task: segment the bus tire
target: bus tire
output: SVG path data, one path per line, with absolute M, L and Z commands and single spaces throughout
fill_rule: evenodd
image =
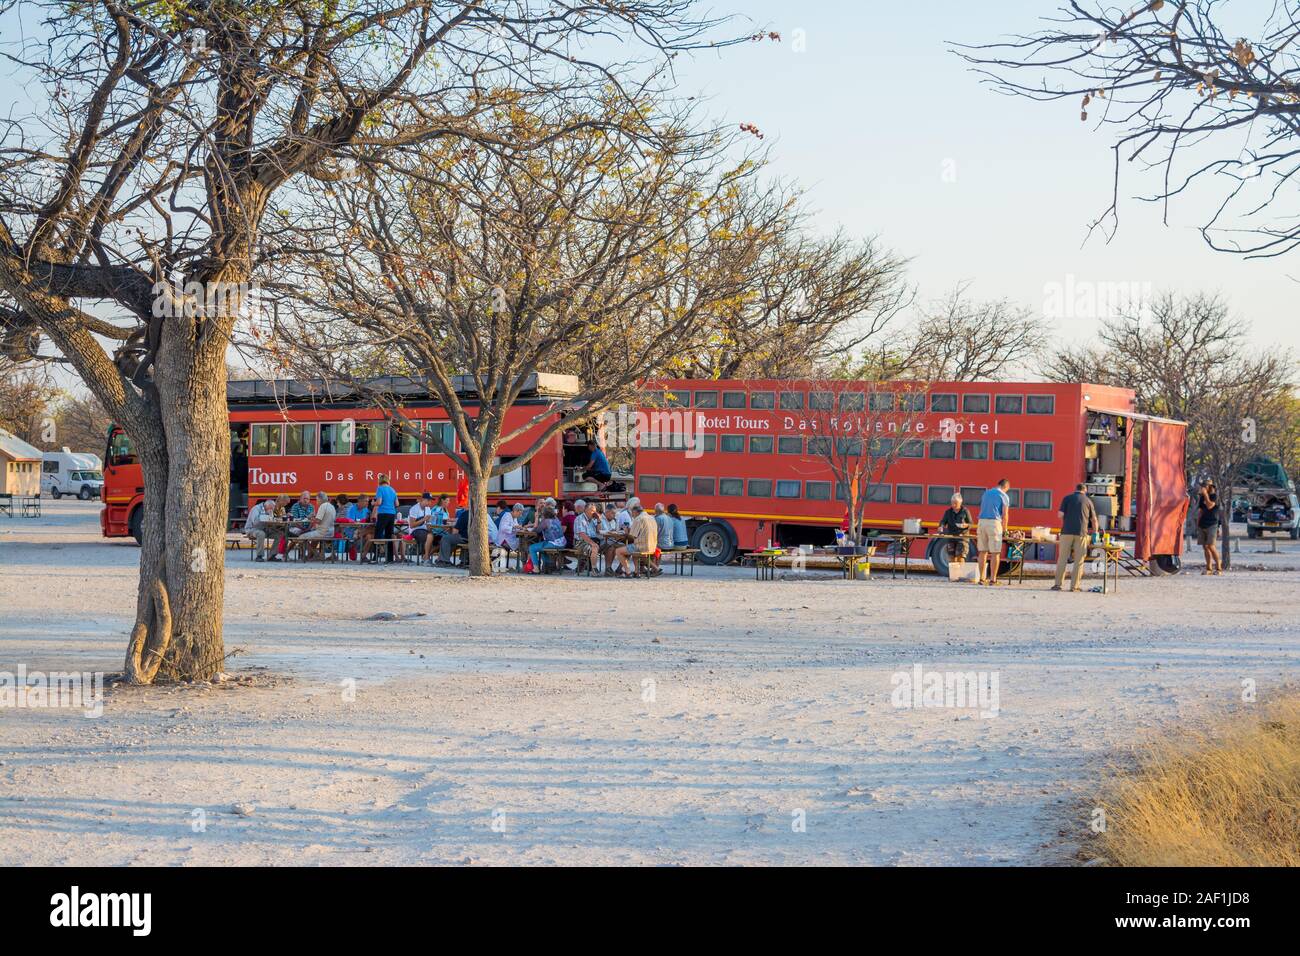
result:
M 701 525 L 694 530 L 691 537 L 691 547 L 698 550 L 698 558 L 703 563 L 713 565 L 726 565 L 736 556 L 736 541 L 730 528 L 721 522 L 710 521 Z
M 928 556 L 937 576 L 944 579 L 949 578 L 949 566 L 948 547 L 952 542 L 945 540 L 935 540 L 931 542 Z M 973 550 L 970 542 L 964 541 L 962 543 L 966 549 L 966 556 L 968 560 L 974 557 Z
M 142 506 L 137 506 L 131 513 L 128 522 L 128 530 L 138 545 L 142 545 L 142 532 L 143 510 Z
M 1175 575 L 1181 571 L 1181 558 L 1176 555 L 1154 555 L 1148 563 L 1153 576 Z

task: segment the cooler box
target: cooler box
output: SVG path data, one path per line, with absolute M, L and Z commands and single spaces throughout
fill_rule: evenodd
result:
M 979 577 L 978 563 L 971 561 L 953 561 L 948 564 L 949 580 L 955 582 L 961 582 L 978 583 Z

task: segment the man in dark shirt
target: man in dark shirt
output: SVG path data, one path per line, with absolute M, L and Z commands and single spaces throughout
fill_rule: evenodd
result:
M 972 525 L 972 518 L 968 509 L 964 507 L 962 495 L 954 493 L 950 500 L 950 506 L 942 515 L 939 525 L 939 533 L 944 535 L 965 536 Z M 950 560 L 959 558 L 963 561 L 969 550 L 969 541 L 953 539 L 944 543 Z
M 1198 497 L 1198 506 L 1199 510 L 1197 536 L 1198 542 L 1204 549 L 1206 568 L 1203 574 L 1221 574 L 1221 559 L 1216 546 L 1222 517 L 1214 481 L 1207 481 L 1202 484 Z
M 1082 591 L 1081 585 L 1089 535 L 1099 532 L 1099 521 L 1095 507 L 1086 493 L 1086 484 L 1078 483 L 1074 492 L 1064 497 L 1058 511 L 1061 522 L 1061 531 L 1059 543 L 1055 581 L 1052 590 L 1062 591 L 1068 562 L 1073 562 L 1072 592 Z
M 467 544 L 468 540 L 469 508 L 458 509 L 454 523 L 454 529 L 443 536 L 439 544 L 440 557 L 436 563 L 442 566 L 453 566 L 451 559 L 454 547 Z
M 612 471 L 604 451 L 600 448 L 595 440 L 588 440 L 587 445 L 589 460 L 582 470 L 586 480 L 594 481 L 601 490 L 612 481 Z

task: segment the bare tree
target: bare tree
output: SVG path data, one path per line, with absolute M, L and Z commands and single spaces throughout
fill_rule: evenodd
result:
M 264 337 L 266 354 L 286 369 L 364 390 L 398 427 L 429 441 L 402 411 L 401 398 L 374 387 L 368 379 L 377 365 L 427 384 L 445 409 L 459 442 L 453 448 L 434 435 L 431 443 L 465 472 L 469 486 L 471 574 L 489 574 L 487 497 L 490 479 L 522 466 L 561 430 L 635 395 L 637 383 L 693 337 L 696 329 L 745 293 L 745 277 L 763 237 L 746 229 L 734 197 L 754 173 L 750 164 L 722 166 L 724 143 L 680 129 L 663 131 L 649 150 L 633 130 L 620 134 L 609 121 L 589 129 L 573 114 L 545 121 L 514 110 L 504 122 L 529 128 L 527 138 L 544 143 L 522 155 L 450 141 L 430 141 L 403 166 L 367 167 L 355 181 L 336 185 L 305 208 L 304 247 L 281 264 L 283 298 Z M 523 422 L 507 424 L 506 416 L 535 372 L 586 368 L 576 394 L 535 409 Z M 503 445 L 519 440 L 527 447 L 506 461 L 499 456 Z
M 833 474 L 837 496 L 846 503 L 850 539 L 856 545 L 863 544 L 862 527 L 866 505 L 870 502 L 872 489 L 883 482 L 891 466 L 901 457 L 923 457 L 925 445 L 918 427 L 926 411 L 928 386 L 921 382 L 881 382 L 837 381 L 830 390 L 816 392 L 821 408 L 809 409 L 808 418 L 816 435 L 808 439 L 808 454 L 823 463 Z
M 44 437 L 50 430 L 49 426 L 53 419 L 54 406 L 62 393 L 43 366 L 28 364 L 16 365 L 0 357 L 0 427 L 34 445 L 45 445 Z
M 1031 359 L 1036 358 L 1048 340 L 1048 333 L 1041 319 L 1029 309 L 1006 300 L 975 301 L 968 294 L 968 285 L 960 285 L 942 300 L 929 306 L 899 344 L 887 343 L 868 353 L 858 374 L 888 378 L 915 378 L 932 381 L 1004 380 L 1008 375 L 1022 372 Z
M 904 280 L 905 261 L 884 249 L 875 238 L 856 240 L 841 232 L 817 237 L 809 226 L 809 214 L 796 195 L 779 185 L 738 195 L 744 229 L 763 238 L 761 252 L 750 264 L 747 293 L 702 326 L 697 343 L 666 361 L 660 372 L 677 378 L 803 378 L 851 353 L 882 333 L 914 295 Z M 682 278 L 689 286 L 691 275 Z
M 1283 255 L 1300 242 L 1300 221 L 1292 214 L 1275 214 L 1293 192 L 1300 161 L 1297 137 L 1300 132 L 1300 10 L 1294 3 L 1263 3 L 1239 21 L 1237 7 L 1210 0 L 1151 0 L 1120 6 L 1097 2 L 1066 2 L 1043 30 L 1003 42 L 955 47 L 999 92 L 1044 101 L 1067 101 L 1083 121 L 1116 128 L 1113 188 L 1109 206 L 1093 224 L 1111 234 L 1118 223 L 1121 168 L 1131 162 L 1156 171 L 1160 184 L 1151 199 L 1165 205 L 1201 182 L 1220 197 L 1202 228 L 1202 235 L 1213 248 L 1254 257 Z
M 474 140 L 482 134 L 478 118 L 538 98 L 565 98 L 594 84 L 632 112 L 672 52 L 706 43 L 717 22 L 695 15 L 688 0 L 631 0 L 621 3 L 503 0 L 364 0 L 344 4 L 204 2 L 159 4 L 133 0 L 80 3 L 28 0 L 12 12 L 39 20 L 0 52 L 13 67 L 10 80 L 39 92 L 39 111 L 0 119 L 0 291 L 13 300 L 3 319 L 6 344 L 40 332 L 48 338 L 133 441 L 146 483 L 137 612 L 126 659 L 127 680 L 210 679 L 222 669 L 223 537 L 229 513 L 225 361 L 230 334 L 243 311 L 268 223 L 282 222 L 280 200 L 304 182 L 346 179 L 359 152 L 372 159 L 431 138 Z
M 1248 349 L 1248 327 L 1233 319 L 1225 302 L 1217 296 L 1197 295 L 1182 298 L 1166 292 L 1149 303 L 1149 314 L 1140 308 L 1100 325 L 1097 345 L 1060 350 L 1048 359 L 1043 373 L 1051 380 L 1096 383 L 1135 388 L 1138 411 L 1188 421 L 1187 460 L 1189 482 L 1211 477 L 1227 497 L 1245 465 L 1287 421 L 1287 402 L 1296 375 L 1293 357 L 1281 350 L 1257 354 Z M 1231 564 L 1227 544 L 1229 523 L 1223 523 L 1225 565 Z

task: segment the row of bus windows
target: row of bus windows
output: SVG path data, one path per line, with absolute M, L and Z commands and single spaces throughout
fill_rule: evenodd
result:
M 844 484 L 827 481 L 815 481 L 669 476 L 643 475 L 638 476 L 637 487 L 638 495 L 684 495 L 818 500 L 830 501 L 833 489 L 835 501 L 848 501 Z M 954 493 L 960 493 L 968 506 L 977 506 L 986 489 L 982 487 L 963 487 L 940 485 L 899 484 L 895 485 L 882 483 L 868 486 L 865 497 L 866 502 L 917 505 L 924 504 L 947 507 Z M 1052 494 L 1049 490 L 1033 489 L 1024 490 L 1012 489 L 1007 493 L 1012 507 L 1045 510 L 1052 507 Z
M 956 460 L 959 452 L 961 460 L 1018 462 L 1053 462 L 1054 445 L 1050 442 L 1028 442 L 973 440 L 954 442 L 949 441 L 880 437 L 869 439 L 869 455 L 875 458 L 895 457 L 918 459 L 927 457 L 938 460 Z M 864 450 L 864 439 L 855 437 L 802 436 L 736 435 L 696 434 L 693 443 L 695 449 L 702 452 L 776 454 L 821 457 L 838 457 L 862 457 Z M 685 435 L 647 432 L 640 435 L 641 448 L 686 451 L 688 443 Z
M 249 454 L 259 456 L 294 455 L 348 455 L 420 454 L 422 446 L 420 438 L 383 423 L 341 422 L 329 423 L 252 424 L 250 428 Z M 430 454 L 438 454 L 431 438 L 438 435 L 446 446 L 453 447 L 454 430 L 449 422 L 426 423 L 424 446 Z
M 663 399 L 666 406 L 705 409 L 801 410 L 853 412 L 924 412 L 928 406 L 930 412 L 940 413 L 993 414 L 1010 415 L 1053 415 L 1055 411 L 1055 395 L 1023 394 L 956 393 L 825 391 L 730 391 L 696 390 L 664 392 Z

